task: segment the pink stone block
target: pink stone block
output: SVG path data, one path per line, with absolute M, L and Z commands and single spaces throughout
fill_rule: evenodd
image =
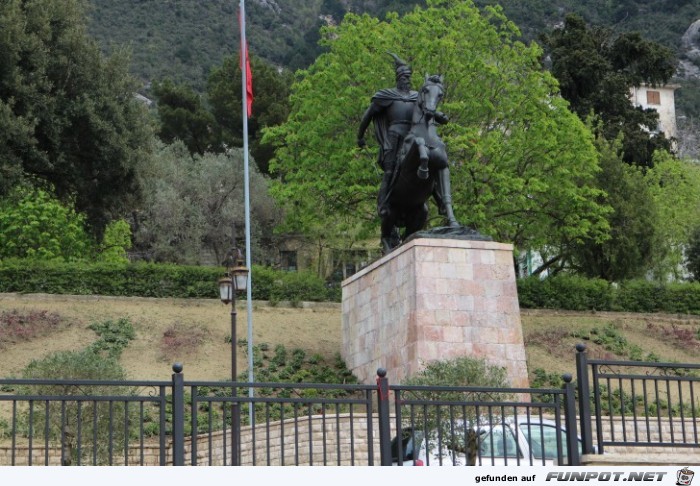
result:
M 452 343 L 464 343 L 464 336 L 463 329 L 459 327 L 441 327 L 442 331 L 442 338 L 445 342 Z

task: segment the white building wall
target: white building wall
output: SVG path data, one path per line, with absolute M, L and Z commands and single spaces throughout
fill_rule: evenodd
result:
M 677 134 L 675 103 L 675 98 L 674 91 L 680 86 L 674 85 L 668 85 L 661 87 L 657 87 L 643 86 L 632 88 L 631 93 L 631 100 L 634 105 L 646 109 L 650 108 L 656 110 L 659 114 L 659 125 L 658 130 L 664 133 L 667 138 L 675 138 Z M 649 92 L 655 92 L 659 93 L 659 104 L 649 104 Z

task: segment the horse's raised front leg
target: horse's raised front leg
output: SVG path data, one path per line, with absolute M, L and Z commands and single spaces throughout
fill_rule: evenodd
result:
M 418 169 L 417 174 L 418 178 L 425 180 L 429 178 L 429 170 L 428 166 L 429 158 L 429 151 L 423 138 L 417 137 L 415 140 L 416 148 L 417 146 L 420 161 L 420 165 Z

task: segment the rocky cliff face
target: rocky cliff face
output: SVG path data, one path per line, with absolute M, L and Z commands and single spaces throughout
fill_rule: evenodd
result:
M 686 79 L 695 78 L 700 80 L 700 20 L 697 20 L 691 24 L 682 37 L 679 67 L 679 76 Z

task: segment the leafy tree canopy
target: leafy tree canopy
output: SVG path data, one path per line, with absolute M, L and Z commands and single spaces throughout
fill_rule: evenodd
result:
M 598 169 L 597 156 L 590 131 L 567 108 L 553 77 L 540 69 L 541 49 L 515 41 L 518 31 L 497 8 L 486 8 L 482 15 L 470 1 L 432 0 L 425 9 L 416 9 L 403 17 L 391 16 L 385 21 L 349 14 L 337 28 L 324 29 L 324 43 L 329 49 L 306 71 L 299 72 L 291 94 L 291 113 L 284 125 L 266 130 L 264 140 L 278 147 L 270 169 L 282 177 L 273 186 L 274 196 L 288 207 L 288 228 L 336 235 L 348 233 L 361 238 L 378 233 L 374 202 L 382 173 L 376 165 L 376 147 L 362 151 L 355 148 L 357 127 L 370 98 L 379 89 L 394 85 L 394 68 L 387 51 L 396 52 L 411 63 L 416 73 L 444 73 L 446 94 L 442 109 L 452 120 L 441 131 L 452 162 L 452 190 L 458 219 L 501 241 L 510 241 L 522 248 L 541 246 L 564 238 L 599 237 L 606 232 L 602 206 L 595 201 L 600 192 L 590 186 Z
M 231 149 L 225 154 L 191 155 L 181 141 L 168 146 L 160 145 L 150 165 L 140 173 L 141 183 L 145 190 L 143 208 L 134 214 L 134 248 L 150 260 L 192 264 L 199 264 L 209 251 L 220 263 L 232 243 L 234 225 L 237 229 L 235 237 L 242 238 L 244 225 L 244 200 L 243 155 L 241 149 Z M 251 160 L 250 185 L 253 259 L 264 261 L 264 248 L 280 215 L 268 194 L 266 178 L 256 171 Z
M 76 209 L 86 215 L 88 224 L 98 234 L 125 206 L 136 190 L 134 169 L 145 157 L 150 139 L 149 120 L 144 108 L 134 99 L 135 86 L 128 72 L 128 56 L 122 50 L 107 59 L 102 56 L 97 45 L 85 32 L 84 0 L 8 0 L 0 3 L 0 176 L 0 196 L 4 195 L 23 178 L 44 189 L 52 188 L 63 201 L 74 200 Z
M 610 238 L 604 241 L 598 241 L 588 238 L 573 242 L 562 250 L 555 256 L 561 259 L 552 269 L 568 268 L 588 277 L 616 281 L 643 277 L 652 265 L 658 245 L 662 243 L 657 230 L 658 210 L 654 198 L 645 182 L 641 168 L 624 163 L 621 156 L 622 150 L 621 137 L 610 143 L 600 136 L 596 139 L 601 158 L 601 171 L 597 177 L 597 187 L 605 191 L 605 200 L 613 210 L 606 216 L 610 227 Z
M 153 93 L 157 101 L 158 115 L 160 122 L 157 134 L 162 141 L 168 144 L 172 143 L 176 140 L 181 140 L 187 147 L 190 153 L 202 155 L 206 152 L 219 148 L 214 135 L 214 118 L 204 107 L 200 95 L 186 85 L 176 84 L 169 80 L 153 84 Z
M 614 140 L 621 131 L 624 135 L 623 144 L 624 160 L 629 163 L 649 167 L 653 165 L 653 152 L 658 149 L 670 150 L 670 143 L 662 133 L 655 133 L 658 123 L 658 112 L 652 109 L 645 110 L 632 104 L 630 98 L 630 89 L 643 84 L 658 85 L 668 82 L 675 70 L 676 60 L 671 50 L 658 44 L 644 39 L 637 33 L 616 34 L 612 29 L 600 27 L 589 27 L 581 17 L 572 14 L 566 17 L 564 26 L 542 37 L 551 61 L 551 73 L 559 80 L 562 96 L 570 102 L 572 110 L 583 119 L 594 113 L 602 119 L 601 131 L 607 140 Z
M 70 207 L 65 206 L 42 190 L 30 191 L 17 189 L 8 197 L 0 201 L 0 258 L 26 258 L 44 260 L 58 259 L 67 261 L 84 259 L 90 254 L 91 244 L 85 230 L 85 218 Z
M 261 128 L 277 125 L 285 121 L 289 113 L 289 90 L 292 83 L 292 74 L 287 70 L 280 70 L 257 57 L 251 56 L 251 66 L 254 88 L 254 99 L 251 116 L 248 122 L 248 132 L 251 152 L 261 171 L 267 174 L 269 159 L 273 156 L 271 147 L 260 144 Z M 220 132 L 220 146 L 225 147 L 241 147 L 243 137 L 241 71 L 238 57 L 227 57 L 220 66 L 213 68 L 208 78 L 207 93 L 210 107 Z

